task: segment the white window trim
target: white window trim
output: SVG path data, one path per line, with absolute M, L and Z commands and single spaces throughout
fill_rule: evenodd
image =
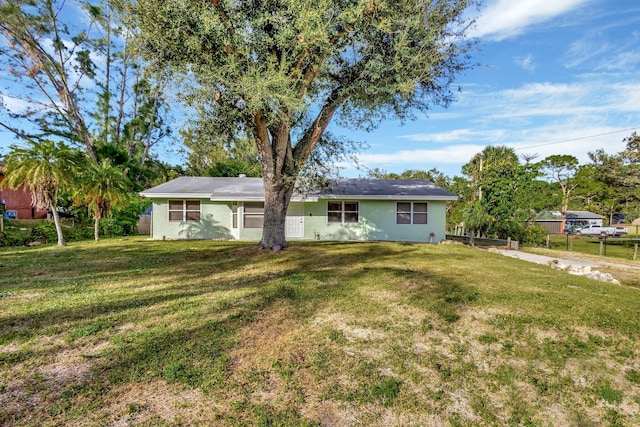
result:
M 168 218 L 167 216 L 169 222 L 201 222 L 202 214 L 201 209 L 202 211 L 202 204 L 200 200 L 175 199 L 171 199 L 167 201 L 168 214 Z M 200 219 L 196 220 L 187 220 L 187 212 L 198 212 Z M 180 210 L 176 209 L 171 209 L 171 201 L 182 201 L 182 207 Z M 192 209 L 188 210 L 187 207 L 187 201 L 194 202 L 198 202 L 198 211 Z M 182 216 L 180 220 L 171 220 L 171 212 L 181 212 Z
M 402 201 L 404 202 L 396 202 L 396 206 L 395 219 L 396 225 L 427 225 L 429 222 L 429 202 L 408 202 Z M 405 224 L 398 222 L 398 205 L 401 203 L 406 204 L 410 204 L 410 223 Z M 426 223 L 417 223 L 419 224 L 414 223 L 414 214 L 416 213 L 414 210 L 414 203 L 422 204 L 426 204 L 426 212 L 417 212 L 417 213 L 426 215 Z M 406 211 L 402 213 L 407 213 Z
M 360 223 L 360 205 L 359 201 L 355 200 L 331 200 L 327 202 L 326 209 L 327 215 L 327 224 L 356 224 Z M 350 213 L 357 213 L 357 221 L 353 222 L 345 222 L 345 203 L 354 203 L 358 206 L 356 211 L 347 211 Z M 340 222 L 336 221 L 335 222 L 329 221 L 329 212 L 336 212 L 334 213 L 340 212 L 341 216 Z M 329 210 L 329 203 L 340 203 L 341 207 L 340 211 L 336 210 Z

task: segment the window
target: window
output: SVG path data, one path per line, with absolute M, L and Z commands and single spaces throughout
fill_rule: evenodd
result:
M 238 202 L 234 201 L 231 206 L 232 216 L 232 228 L 237 230 L 238 226 Z
M 397 202 L 396 219 L 396 224 L 427 224 L 427 217 L 428 205 L 427 203 L 407 202 Z
M 200 221 L 200 201 L 194 200 L 169 200 L 169 221 L 194 222 Z
M 328 204 L 327 215 L 329 223 L 359 223 L 359 202 L 341 201 L 330 201 Z
M 244 228 L 262 228 L 264 221 L 264 202 L 244 202 L 244 214 L 243 218 Z

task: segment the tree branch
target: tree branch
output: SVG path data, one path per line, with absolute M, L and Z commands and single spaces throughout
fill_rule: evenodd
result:
M 321 110 L 314 121 L 305 131 L 293 150 L 292 155 L 293 160 L 297 168 L 299 168 L 306 163 L 314 147 L 319 140 L 329 124 L 335 112 L 349 96 L 344 90 L 342 86 L 337 86 L 325 101 Z

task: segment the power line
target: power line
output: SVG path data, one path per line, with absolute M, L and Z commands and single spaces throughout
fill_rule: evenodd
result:
M 526 147 L 514 148 L 514 151 L 528 149 L 557 144 L 587 139 L 602 136 L 631 131 L 633 130 L 640 129 L 640 126 L 636 127 L 613 131 L 605 133 L 597 134 L 581 137 L 570 139 L 563 140 L 552 142 L 540 144 Z

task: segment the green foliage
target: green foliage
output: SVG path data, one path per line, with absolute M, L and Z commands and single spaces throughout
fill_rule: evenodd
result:
M 60 192 L 71 187 L 73 177 L 81 160 L 81 153 L 63 144 L 48 140 L 37 142 L 29 140 L 26 146 L 10 145 L 11 151 L 5 157 L 4 178 L 0 186 L 6 188 L 23 188 L 30 192 L 33 205 L 39 209 L 47 209 L 53 212 L 58 244 L 60 247 L 65 244 L 57 212 L 58 200 Z
M 57 205 L 59 193 L 63 190 L 70 187 L 74 170 L 81 158 L 80 154 L 63 143 L 47 140 L 42 142 L 28 141 L 24 146 L 10 145 L 10 151 L 4 158 L 5 165 L 3 171 L 4 178 L 1 184 L 2 187 L 16 189 L 23 186 L 30 192 L 36 208 L 41 209 L 49 209 Z
M 43 221 L 34 227 L 26 240 L 26 243 L 33 242 L 48 243 L 52 243 L 56 241 L 57 237 L 55 225 L 52 221 Z M 85 240 L 92 237 L 91 229 L 86 225 L 80 222 L 71 227 L 68 226 L 62 227 L 62 229 L 65 241 L 76 241 Z
M 465 207 L 463 214 L 463 219 L 466 227 L 472 230 L 481 231 L 486 230 L 496 219 L 486 211 L 484 205 L 479 201 Z
M 106 218 L 99 221 L 99 226 L 100 234 L 105 237 L 111 237 L 122 236 L 126 235 L 131 234 L 131 230 L 126 230 L 121 221 L 119 221 L 114 218 Z
M 528 226 L 520 228 L 520 233 L 516 233 L 514 239 L 519 241 L 522 244 L 526 246 L 537 246 L 542 245 L 546 238 L 548 231 L 541 227 L 533 225 L 535 226 Z
M 421 170 L 406 170 L 400 174 L 392 173 L 388 173 L 384 170 L 376 168 L 368 172 L 369 177 L 381 179 L 395 179 L 418 180 L 424 180 L 429 181 L 447 190 L 451 184 L 451 179 L 436 168 L 433 168 L 427 171 Z
M 77 203 L 81 203 L 88 207 L 92 212 L 95 223 L 95 228 L 94 232 L 95 240 L 99 240 L 99 220 L 110 216 L 113 210 L 114 206 L 123 205 L 128 201 L 131 186 L 130 182 L 122 170 L 118 167 L 113 165 L 108 159 L 104 159 L 100 163 L 86 162 L 75 184 L 75 188 L 74 197 Z M 115 231 L 109 231 L 121 234 L 125 230 Z
M 588 154 L 593 164 L 584 166 L 577 175 L 580 185 L 576 193 L 583 199 L 587 201 L 587 206 L 593 211 L 611 218 L 613 214 L 622 212 L 630 214 L 628 221 L 633 220 L 640 208 L 640 157 L 638 148 L 640 139 L 635 133 L 624 140 L 626 144 L 626 149 L 619 153 L 611 155 L 601 149 Z
M 380 400 L 384 406 L 391 406 L 396 399 L 400 391 L 401 386 L 401 382 L 395 378 L 391 377 L 392 378 L 385 378 L 378 384 L 373 386 L 371 390 L 371 397 L 375 400 Z
M 635 384 L 640 385 L 640 370 L 636 369 L 630 369 L 625 372 L 625 374 L 626 378 L 631 382 Z
M 23 141 L 45 142 L 53 137 L 83 148 L 86 156 L 94 162 L 107 158 L 127 167 L 136 181 L 147 187 L 149 170 L 159 163 L 151 159 L 152 149 L 172 133 L 165 122 L 168 106 L 164 100 L 164 79 L 147 72 L 144 77 L 140 58 L 129 48 L 131 29 L 127 27 L 123 9 L 124 1 L 101 1 L 99 5 L 79 1 L 82 12 L 69 2 L 58 0 L 17 0 L 0 4 L 0 44 L 4 47 L 0 56 L 0 68 L 9 71 L 0 74 L 0 78 L 9 95 L 27 105 L 23 112 L 0 111 L 0 125 Z M 41 99 L 47 99 L 47 108 L 42 108 Z M 121 161 L 119 154 L 124 154 L 125 161 Z M 84 19 L 76 19 L 81 13 Z
M 30 236 L 18 230 L 10 229 L 4 229 L 6 230 L 0 233 L 0 246 L 22 246 L 26 244 L 30 241 Z
M 56 229 L 54 223 L 50 221 L 46 221 L 37 225 L 33 228 L 29 237 L 29 241 L 35 242 L 48 243 L 55 242 L 57 238 Z
M 393 3 L 279 0 L 256 2 L 168 2 L 161 0 L 140 0 L 132 4 L 133 14 L 140 28 L 137 44 L 156 69 L 177 71 L 182 99 L 194 107 L 194 128 L 202 127 L 204 135 L 215 135 L 214 144 L 234 142 L 241 136 L 249 138 L 257 148 L 265 183 L 265 228 L 260 246 L 266 248 L 285 247 L 283 209 L 288 204 L 296 178 L 309 162 L 323 157 L 320 153 L 344 153 L 325 132 L 335 114 L 348 127 L 371 129 L 384 117 L 410 118 L 416 110 L 426 110 L 435 105 L 448 106 L 453 100 L 453 81 L 457 74 L 472 66 L 469 56 L 475 41 L 466 38 L 468 7 L 473 1 L 459 0 L 433 3 L 413 0 Z M 311 164 L 312 173 L 319 168 Z
M 481 235 L 502 238 L 510 238 L 521 241 L 534 237 L 535 233 L 529 232 L 527 224 L 533 220 L 536 211 L 546 207 L 549 201 L 546 183 L 538 180 L 540 166 L 529 163 L 522 165 L 513 149 L 503 146 L 489 146 L 472 158 L 461 170 L 469 179 L 455 178 L 453 186 L 462 197 L 462 206 L 452 211 L 454 217 L 465 223 L 465 228 L 478 230 Z
M 134 235 L 138 233 L 137 224 L 139 220 L 139 216 L 146 211 L 150 204 L 150 200 L 139 197 L 132 197 L 126 205 L 116 208 L 113 212 L 111 217 L 100 220 L 100 226 L 101 234 L 106 237 L 112 237 Z
M 547 178 L 558 184 L 561 192 L 562 197 L 560 206 L 562 214 L 565 215 L 570 202 L 572 193 L 578 186 L 574 178 L 578 170 L 578 160 L 574 156 L 568 155 L 553 155 L 546 158 L 540 162 L 540 168 Z

